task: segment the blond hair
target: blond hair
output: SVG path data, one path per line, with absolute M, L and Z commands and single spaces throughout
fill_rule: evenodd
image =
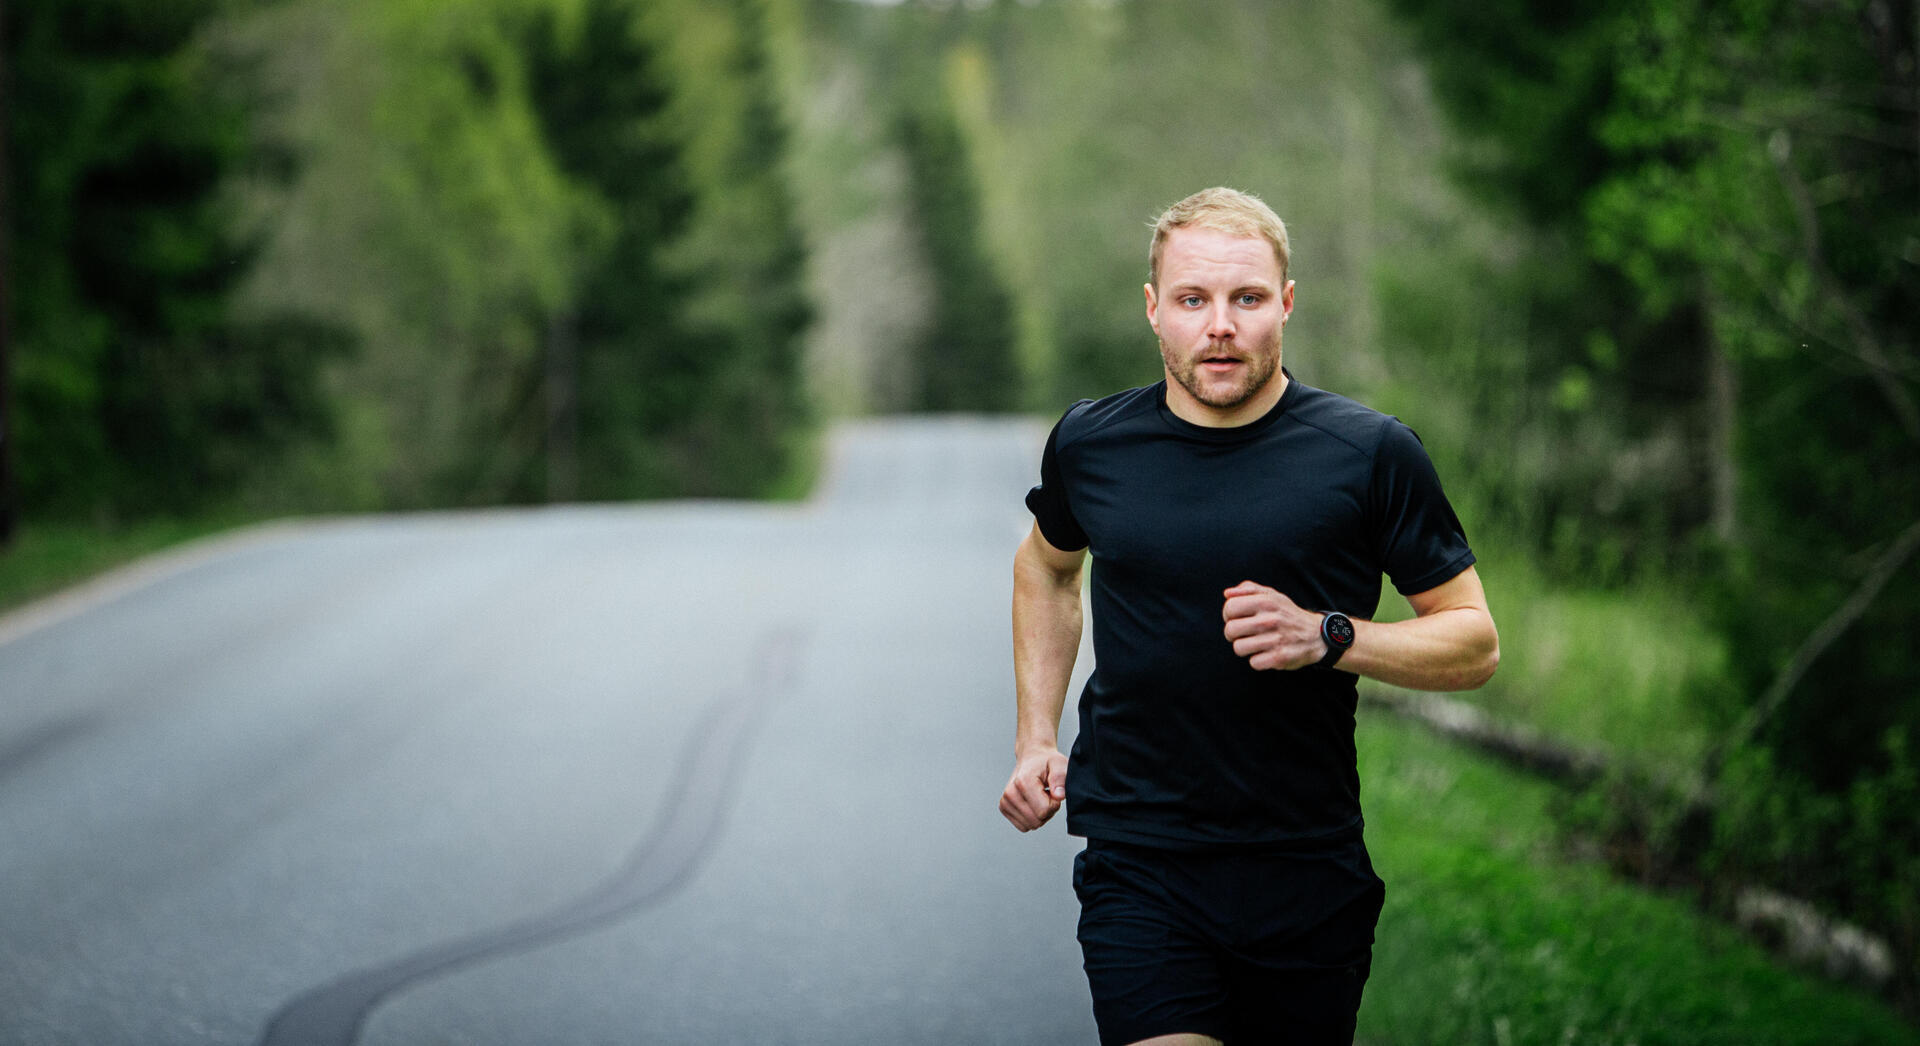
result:
M 1262 236 L 1272 245 L 1279 266 L 1281 283 L 1285 285 L 1290 259 L 1288 235 L 1283 221 L 1256 195 L 1225 187 L 1214 187 L 1202 190 L 1168 207 L 1155 222 L 1149 257 L 1149 278 L 1152 285 L 1158 288 L 1158 274 L 1165 243 L 1174 230 L 1188 227 L 1203 228 L 1240 236 Z

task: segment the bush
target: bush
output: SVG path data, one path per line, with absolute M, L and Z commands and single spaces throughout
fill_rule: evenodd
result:
M 1728 758 L 1718 783 L 1716 816 L 1704 866 L 1719 883 L 1760 882 L 1801 897 L 1887 938 L 1894 952 L 1895 972 L 1891 988 L 1896 1002 L 1909 1016 L 1920 1015 L 1920 819 L 1920 770 L 1904 728 L 1894 728 L 1882 735 L 1883 766 L 1863 772 L 1844 793 L 1824 791 L 1794 773 L 1783 772 L 1768 749 L 1747 748 Z

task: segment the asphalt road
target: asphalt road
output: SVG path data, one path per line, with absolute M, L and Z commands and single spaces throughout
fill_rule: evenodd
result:
M 1073 933 L 1072 841 L 1058 824 L 1022 837 L 995 807 L 1011 761 L 1010 566 L 1044 430 L 1026 422 L 942 419 L 862 423 L 837 430 L 822 493 L 804 506 L 683 503 L 341 519 L 272 526 L 204 544 L 0 621 L 0 1043 L 118 1044 L 1085 1043 L 1095 1038 Z

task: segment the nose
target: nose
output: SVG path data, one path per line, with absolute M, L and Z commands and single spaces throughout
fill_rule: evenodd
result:
M 1216 302 L 1211 309 L 1207 317 L 1206 333 L 1210 341 L 1217 342 L 1231 341 L 1235 333 L 1231 313 L 1227 302 Z

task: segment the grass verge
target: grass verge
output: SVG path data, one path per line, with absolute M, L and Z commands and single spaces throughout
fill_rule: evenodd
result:
M 1801 1044 L 1915 1044 L 1920 1035 L 1889 1007 L 1866 995 L 1781 967 L 1753 942 L 1698 912 L 1686 898 L 1653 894 L 1613 879 L 1602 865 L 1565 857 L 1546 806 L 1553 787 L 1467 753 L 1407 723 L 1363 715 L 1358 738 L 1371 852 L 1388 889 L 1360 1024 L 1360 1041 L 1388 1046 L 1465 1043 L 1780 1046 Z
M 1696 695 L 1728 686 L 1725 646 L 1682 588 L 1648 581 L 1617 589 L 1584 590 L 1553 583 L 1527 558 L 1484 556 L 1478 568 L 1501 639 L 1502 662 L 1494 678 L 1480 691 L 1456 695 L 1506 720 L 1527 724 L 1563 741 L 1599 745 L 1642 762 L 1675 768 L 1696 766 L 1712 735 Z M 1411 616 L 1404 600 L 1388 591 L 1380 604 L 1383 621 Z
M 0 552 L 0 612 L 8 611 L 149 553 L 227 529 L 254 520 L 237 516 L 224 515 L 175 519 L 154 519 L 116 528 L 74 523 L 33 523 L 22 527 L 9 547 Z

